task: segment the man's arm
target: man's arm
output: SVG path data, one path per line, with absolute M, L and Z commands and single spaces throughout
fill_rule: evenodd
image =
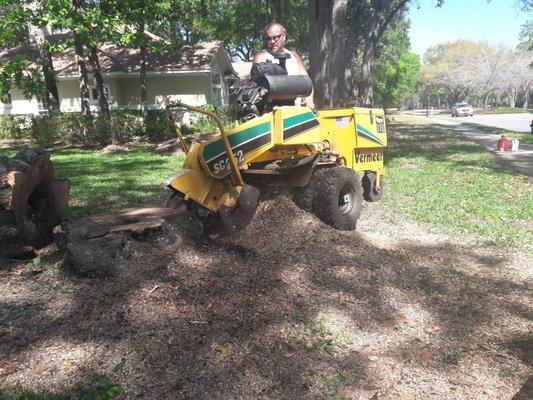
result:
M 308 76 L 308 74 L 301 58 L 296 52 L 293 52 L 294 55 L 298 63 L 300 70 L 300 74 Z M 314 102 L 313 96 L 314 98 L 314 90 L 313 88 L 311 94 L 307 97 L 306 98 L 306 106 L 311 108 L 312 109 L 316 108 L 315 107 Z
M 267 58 L 265 52 L 261 51 L 257 53 L 256 53 L 253 60 L 253 64 L 256 64 L 261 62 L 265 62 Z

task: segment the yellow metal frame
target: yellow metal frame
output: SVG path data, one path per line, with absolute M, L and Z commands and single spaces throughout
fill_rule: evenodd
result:
M 241 172 L 250 169 L 260 172 L 261 165 L 288 159 L 296 160 L 326 151 L 340 165 L 344 165 L 358 172 L 376 172 L 376 185 L 380 185 L 385 172 L 383 161 L 383 151 L 387 144 L 385 121 L 383 111 L 378 109 L 346 108 L 320 110 L 316 113 L 306 107 L 295 107 L 291 106 L 275 107 L 272 112 L 243 123 L 226 132 L 219 117 L 210 111 L 180 103 L 167 104 L 166 108 L 182 147 L 187 154 L 182 171 L 171 178 L 169 186 L 182 193 L 186 200 L 192 200 L 215 212 L 224 204 L 230 207 L 235 204 L 244 184 Z M 202 143 L 193 143 L 190 149 L 186 146 L 179 124 L 172 114 L 172 110 L 180 107 L 203 114 L 213 119 L 219 128 L 221 135 Z M 300 179 L 299 185 L 308 183 L 306 179 Z

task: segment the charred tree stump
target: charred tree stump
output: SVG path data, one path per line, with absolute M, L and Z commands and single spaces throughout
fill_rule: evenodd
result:
M 54 241 L 53 228 L 61 222 L 68 203 L 69 189 L 69 180 L 54 178 L 54 172 L 49 153 L 38 149 L 26 149 L 18 153 L 13 159 L 0 156 L 0 257 L 15 257 L 24 255 L 26 245 L 37 249 L 46 246 Z

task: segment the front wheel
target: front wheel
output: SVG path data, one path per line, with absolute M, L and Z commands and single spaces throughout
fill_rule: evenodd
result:
M 378 201 L 382 198 L 383 190 L 383 178 L 380 183 L 381 183 L 379 187 L 376 186 L 376 172 L 366 172 L 362 179 L 363 193 L 364 199 L 369 202 L 374 202 Z
M 314 206 L 315 214 L 323 221 L 334 228 L 340 230 L 354 230 L 362 209 L 362 186 L 357 174 L 351 169 L 344 167 L 334 167 L 323 170 L 316 184 Z

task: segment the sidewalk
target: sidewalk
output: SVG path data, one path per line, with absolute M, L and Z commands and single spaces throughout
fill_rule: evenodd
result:
M 518 151 L 497 151 L 497 143 L 500 137 L 499 135 L 485 133 L 469 126 L 465 126 L 460 123 L 433 117 L 431 118 L 420 116 L 420 118 L 429 119 L 437 123 L 449 126 L 452 129 L 461 133 L 497 154 L 500 158 L 512 164 L 515 168 L 529 177 L 533 176 L 533 145 L 529 144 L 520 143 Z

